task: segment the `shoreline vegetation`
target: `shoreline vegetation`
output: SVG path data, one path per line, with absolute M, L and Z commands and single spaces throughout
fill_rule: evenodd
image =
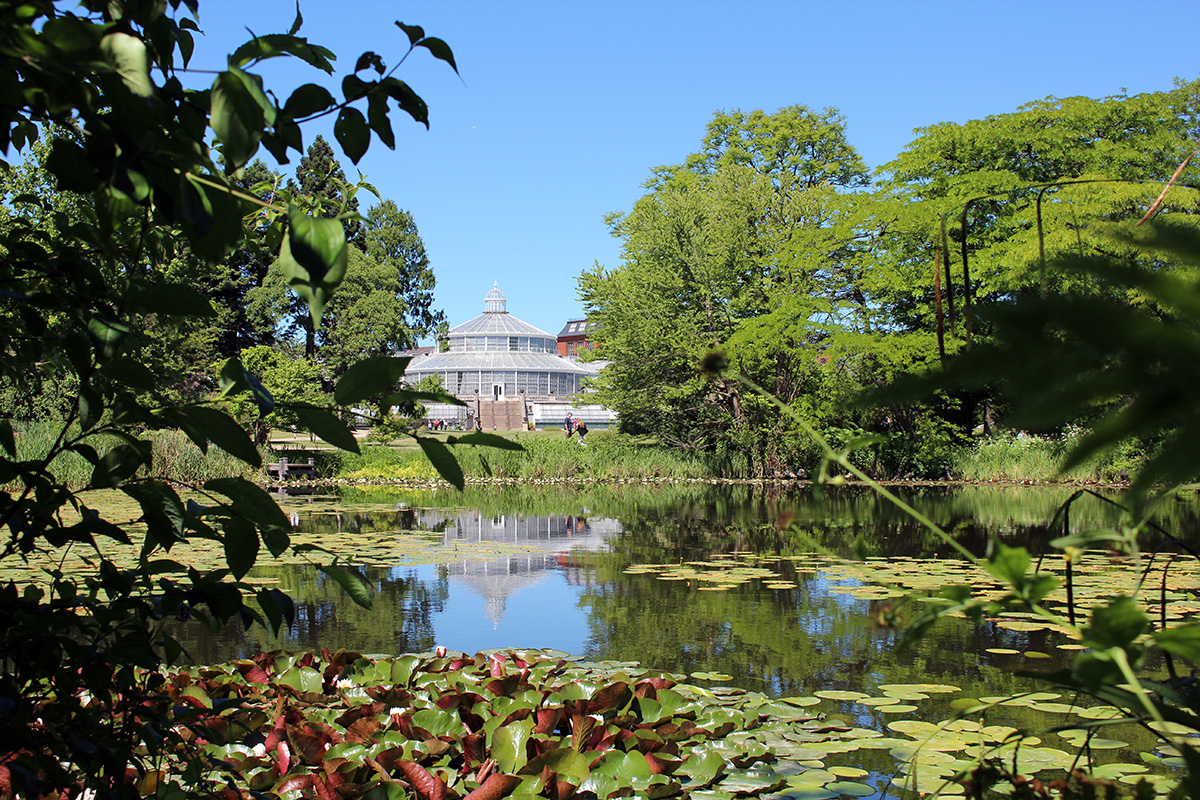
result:
M 517 452 L 467 446 L 454 447 L 468 484 L 674 482 L 806 483 L 819 467 L 814 463 L 765 477 L 750 474 L 748 461 L 729 454 L 689 453 L 665 447 L 650 439 L 605 430 L 589 434 L 586 447 L 554 430 L 502 434 L 525 448 Z M 294 462 L 314 458 L 317 474 L 283 481 L 269 478 L 264 468 L 253 469 L 214 445 L 204 454 L 180 431 L 150 432 L 155 474 L 182 484 L 199 484 L 215 478 L 245 477 L 265 485 L 426 485 L 444 482 L 413 439 L 401 439 L 386 443 L 363 442 L 360 454 L 337 450 L 307 436 L 277 433 L 261 451 L 264 465 L 286 458 Z M 949 455 L 950 466 L 943 475 L 882 475 L 871 468 L 869 453 L 864 454 L 862 468 L 881 483 L 908 485 L 982 484 L 1124 486 L 1146 458 L 1146 452 L 1130 445 L 1061 474 L 1057 467 L 1082 433 L 1071 429 L 1058 438 L 1005 432 L 979 438 Z M 25 460 L 41 460 L 53 444 L 59 430 L 50 424 L 27 424 L 17 430 L 18 458 Z M 82 488 L 90 479 L 92 466 L 79 454 L 66 452 L 52 462 L 51 471 L 66 484 Z M 447 434 L 430 434 L 431 438 L 446 442 Z

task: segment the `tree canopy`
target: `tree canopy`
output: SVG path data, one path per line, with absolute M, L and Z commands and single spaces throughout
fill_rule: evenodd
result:
M 732 111 L 715 113 L 696 152 L 675 165 L 656 168 L 631 212 L 609 216 L 611 230 L 622 242 L 622 262 L 613 268 L 597 265 L 580 276 L 579 288 L 605 358 L 612 360 L 597 384 L 602 399 L 619 410 L 625 430 L 648 432 L 677 447 L 724 450 L 747 457 L 754 473 L 796 470 L 816 455 L 770 404 L 731 375 L 740 375 L 763 388 L 841 444 L 876 436 L 870 457 L 876 474 L 942 474 L 949 444 L 964 438 L 1006 404 L 1002 391 L 982 387 L 918 403 L 894 401 L 878 409 L 851 401 L 863 391 L 883 387 L 900 375 L 936 365 L 991 328 L 978 314 L 981 303 L 1008 302 L 1027 293 L 1063 290 L 1116 293 L 1127 302 L 1154 303 L 1153 297 L 1122 282 L 1097 282 L 1084 271 L 1057 268 L 1064 256 L 1113 259 L 1191 275 L 1192 265 L 1161 247 L 1149 249 L 1127 231 L 1196 146 L 1197 85 L 1180 83 L 1173 90 L 1130 97 L 1045 99 L 980 121 L 931 125 L 877 175 L 873 186 L 836 110 L 792 106 L 773 113 Z M 1182 188 L 1200 177 L 1194 164 L 1181 172 L 1157 213 L 1192 223 L 1200 196 Z M 731 371 L 706 375 L 699 365 L 710 351 Z

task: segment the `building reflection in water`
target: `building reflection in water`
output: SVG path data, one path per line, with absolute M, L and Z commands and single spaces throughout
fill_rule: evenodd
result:
M 459 543 L 502 544 L 527 548 L 528 552 L 490 557 L 471 557 L 447 563 L 440 566 L 455 585 L 468 589 L 484 599 L 485 612 L 495 630 L 504 616 L 508 598 L 525 588 L 541 582 L 551 570 L 559 572 L 570 586 L 591 586 L 592 572 L 575 556 L 584 552 L 605 550 L 610 536 L 624 530 L 617 519 L 578 516 L 486 515 L 478 511 L 449 512 L 440 510 L 417 511 L 417 528 L 432 529 L 444 526 L 443 545 L 452 547 Z

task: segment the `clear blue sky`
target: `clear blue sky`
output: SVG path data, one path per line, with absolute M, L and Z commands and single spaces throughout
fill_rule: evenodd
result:
M 392 66 L 408 44 L 393 20 L 418 25 L 451 44 L 462 79 L 422 49 L 398 72 L 430 105 L 431 130 L 393 116 L 398 146 L 392 152 L 375 140 L 358 167 L 381 192 L 414 214 L 437 277 L 437 301 L 453 326 L 483 312 L 483 296 L 498 280 L 511 313 L 555 335 L 568 318 L 581 314 L 575 278 L 595 262 L 618 265 L 620 248 L 602 221 L 607 212 L 630 210 L 653 166 L 679 162 L 696 149 L 715 110 L 773 110 L 792 104 L 839 108 L 846 118 L 849 138 L 872 168 L 887 162 L 912 140 L 914 128 L 944 121 L 960 122 L 999 113 L 1047 96 L 1131 94 L 1169 89 L 1174 77 L 1195 78 L 1200 66 L 1189 36 L 1198 6 L 1193 2 L 964 2 L 720 2 L 685 0 L 515 2 L 388 2 L 309 0 L 300 4 L 305 21 L 300 33 L 340 55 L 334 79 L 298 63 L 263 72 L 280 86 L 319 82 L 341 97 L 340 80 L 363 50 L 375 50 Z M 286 31 L 294 18 L 294 0 L 201 0 L 201 25 L 207 35 L 198 45 L 193 67 L 220 69 L 223 55 L 244 39 L 246 27 L 259 34 Z M 319 132 L 331 139 L 331 124 L 308 129 L 306 144 Z

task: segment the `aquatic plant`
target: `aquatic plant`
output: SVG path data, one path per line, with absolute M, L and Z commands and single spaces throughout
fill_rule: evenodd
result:
M 227 664 L 147 673 L 157 719 L 172 719 L 161 746 L 137 782 L 142 792 L 176 798 L 188 790 L 208 788 L 217 796 L 234 796 L 232 787 L 262 795 L 424 800 L 455 797 L 477 800 L 506 797 L 609 798 L 626 796 L 720 800 L 756 796 L 773 798 L 867 796 L 886 789 L 882 778 L 859 768 L 825 762 L 841 753 L 888 750 L 901 759 L 917 792 L 954 789 L 948 777 L 1003 755 L 1029 774 L 1070 768 L 1074 757 L 1053 747 L 1020 747 L 1015 728 L 962 721 L 945 727 L 906 718 L 892 721 L 889 736 L 816 710 L 825 701 L 900 710 L 933 694 L 956 692 L 956 687 L 934 684 L 887 684 L 877 698 L 856 692 L 818 691 L 815 696 L 776 698 L 716 684 L 729 677 L 709 672 L 683 676 L 643 669 L 634 662 L 585 663 L 553 651 L 490 651 L 469 655 L 439 651 L 399 657 L 365 657 L 355 652 L 269 653 Z M 1145 768 L 1114 764 L 1109 776 L 1136 775 Z M 133 708 L 127 715 L 135 725 L 143 712 Z M 1048 705 L 1046 696 L 1027 700 Z

